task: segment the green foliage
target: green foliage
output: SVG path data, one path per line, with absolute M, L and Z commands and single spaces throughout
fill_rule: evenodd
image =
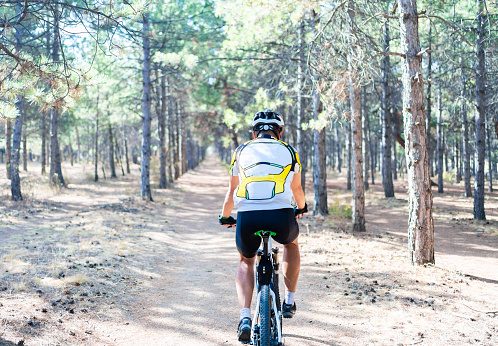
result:
M 0 102 L 0 118 L 5 118 L 14 119 L 19 115 L 19 111 L 17 107 L 13 104 L 9 102 Z
M 329 205 L 329 212 L 332 217 L 336 219 L 346 219 L 348 220 L 352 218 L 352 208 L 350 204 L 344 204 L 344 201 L 343 201 L 337 197 L 334 197 L 333 201 Z

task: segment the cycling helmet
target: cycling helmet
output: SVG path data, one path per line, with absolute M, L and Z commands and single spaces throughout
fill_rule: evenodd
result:
M 284 121 L 282 116 L 278 113 L 268 109 L 265 110 L 258 112 L 254 115 L 252 123 L 252 127 L 254 132 L 258 133 L 264 130 L 268 131 L 269 130 L 273 131 L 279 138 L 284 126 Z

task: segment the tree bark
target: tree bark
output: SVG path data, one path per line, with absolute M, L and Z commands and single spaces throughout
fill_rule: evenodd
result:
M 11 192 L 12 200 L 19 201 L 23 199 L 21 191 L 21 185 L 19 173 L 20 158 L 22 135 L 23 120 L 24 108 L 24 100 L 21 98 L 16 104 L 19 114 L 16 118 L 14 128 L 13 138 L 12 145 L 11 164 L 10 168 L 11 186 Z
M 389 87 L 389 82 L 390 66 L 389 55 L 383 56 L 382 67 L 383 71 L 382 82 L 382 140 L 382 180 L 385 197 L 394 197 L 394 191 L 392 174 L 391 147 L 391 118 L 389 100 L 390 96 Z M 384 26 L 384 43 L 383 48 L 385 52 L 389 52 L 389 45 L 390 39 L 387 21 Z
M 60 152 L 58 138 L 58 110 L 53 107 L 51 108 L 50 139 L 50 184 L 54 184 L 59 186 L 66 187 L 62 172 Z
M 142 71 L 143 77 L 142 120 L 142 144 L 141 177 L 141 197 L 145 200 L 152 201 L 150 181 L 150 165 L 151 145 L 150 141 L 151 135 L 151 94 L 150 67 L 150 29 L 149 18 L 150 12 L 143 13 L 143 67 Z
M 491 141 L 491 133 L 489 121 L 488 116 L 486 116 L 486 141 L 487 145 L 488 167 L 488 192 L 493 192 L 493 164 L 491 152 L 492 152 Z
M 12 146 L 12 127 L 11 120 L 7 118 L 6 121 L 6 131 L 5 129 L 6 137 L 6 177 L 7 179 L 11 179 L 11 166 Z
M 397 154 L 396 149 L 396 141 L 392 141 L 392 170 L 393 180 L 397 180 L 398 178 L 397 172 L 398 162 Z
M 296 140 L 298 154 L 301 155 L 301 166 L 302 170 L 301 175 L 301 184 L 304 192 L 306 186 L 307 160 L 305 142 L 305 134 L 302 128 L 302 125 L 305 121 L 305 101 L 303 96 L 305 65 L 306 61 L 305 56 L 305 45 L 304 41 L 305 33 L 305 23 L 304 19 L 301 19 L 299 27 L 299 60 L 297 68 L 297 107 Z
M 363 182 L 365 190 L 369 190 L 368 174 L 369 170 L 369 151 L 368 153 L 369 145 L 368 126 L 367 122 L 369 117 L 366 117 L 367 110 L 366 109 L 366 90 L 365 92 L 366 86 L 361 91 L 361 95 L 362 129 L 363 133 L 362 140 L 362 148 L 363 170 Z
M 46 146 L 46 115 L 44 111 L 42 114 L 41 135 L 41 173 L 43 176 L 46 172 L 47 157 Z
M 408 174 L 409 208 L 408 232 L 409 254 L 413 264 L 422 265 L 428 263 L 434 263 L 434 227 L 432 213 L 433 204 L 429 173 L 426 124 L 423 93 L 423 80 L 419 38 L 418 31 L 418 15 L 416 0 L 398 0 L 400 27 L 401 50 L 406 57 L 402 63 L 403 103 L 403 111 L 405 131 L 405 149 Z
M 352 175 L 352 130 L 351 121 L 353 120 L 348 120 L 346 125 L 347 131 L 347 139 L 346 143 L 347 149 L 346 148 L 347 170 L 347 190 L 352 190 L 352 179 L 351 181 Z M 352 107 L 351 104 L 350 107 Z
M 365 209 L 364 190 L 363 167 L 362 132 L 362 116 L 361 91 L 354 61 L 357 54 L 357 45 L 354 34 L 356 26 L 355 22 L 356 10 L 354 1 L 350 0 L 348 3 L 347 10 L 349 18 L 348 25 L 348 44 L 347 57 L 349 85 L 349 98 L 352 121 L 351 122 L 351 135 L 350 144 L 352 147 L 352 157 L 349 158 L 352 160 L 352 190 L 353 194 L 352 203 L 352 215 L 353 231 L 365 232 Z
M 166 110 L 167 112 L 166 77 L 165 71 L 163 68 L 161 71 L 162 75 L 161 76 L 160 94 L 158 91 L 158 103 L 161 99 L 160 108 L 158 114 L 158 130 L 159 138 L 160 156 L 159 160 L 160 164 L 160 179 L 159 188 L 164 189 L 168 187 L 168 184 L 166 172 L 167 166 L 166 135 Z
M 341 149 L 342 147 L 339 134 L 339 127 L 338 122 L 336 122 L 335 127 L 336 148 L 337 152 L 337 168 L 339 172 L 340 173 L 341 173 L 342 165 L 342 151 Z
M 313 170 L 314 196 L 314 203 L 313 214 L 317 215 L 319 212 L 322 216 L 328 214 L 327 195 L 326 168 L 326 143 L 325 127 L 320 129 L 314 128 L 313 131 L 313 147 L 314 151 Z M 317 90 L 318 86 L 319 78 L 316 72 L 313 72 L 313 88 L 312 92 L 313 106 L 313 119 L 316 125 L 318 123 L 319 115 L 321 108 L 321 104 L 319 91 Z M 312 31 L 314 36 L 316 36 L 316 19 L 314 10 L 311 11 L 312 19 Z
M 474 182 L 474 219 L 482 220 L 486 220 L 484 205 L 484 182 L 485 160 L 485 122 L 486 100 L 486 77 L 485 54 L 486 15 L 485 0 L 477 0 L 478 9 L 477 20 L 476 60 L 477 64 L 475 71 L 476 75 L 476 130 L 475 137 L 476 159 L 476 174 Z
M 442 109 L 441 80 L 439 80 L 438 85 L 438 96 L 437 100 L 438 104 L 437 127 L 437 163 L 438 185 L 438 193 L 444 193 L 443 184 L 443 140 Z M 439 71 L 441 77 L 441 68 Z
M 26 126 L 24 126 L 24 131 L 22 131 L 22 136 L 23 156 L 23 171 L 27 171 L 28 169 L 27 162 L 28 164 L 28 158 L 27 139 Z M 25 124 L 26 120 L 26 117 L 23 116 L 23 121 Z
M 124 137 L 124 145 L 125 153 L 126 167 L 126 171 L 129 175 L 131 173 L 129 161 L 128 143 L 127 138 L 125 133 L 123 133 Z
M 461 107 L 462 111 L 462 160 L 464 183 L 464 197 L 472 197 L 471 178 L 471 173 L 469 137 L 469 124 L 467 116 L 466 91 L 466 83 L 464 69 L 464 60 L 462 56 L 461 61 L 462 65 L 461 70 L 461 81 L 462 85 L 461 96 L 462 103 Z
M 99 178 L 98 173 L 98 164 L 99 154 L 98 156 L 99 148 L 99 94 L 97 94 L 97 98 L 96 107 L 97 107 L 95 119 L 94 138 L 95 136 L 94 149 L 94 182 L 98 182 Z
M 58 138 L 58 110 L 54 107 L 51 108 L 50 139 L 50 160 L 51 158 L 50 167 L 50 183 L 65 187 L 66 187 L 65 181 L 62 173 L 60 152 Z M 59 28 L 58 7 L 56 4 L 53 12 L 54 16 L 54 36 L 52 48 L 52 59 L 55 63 L 59 61 L 59 57 L 58 53 L 60 44 L 59 39 Z
M 455 142 L 455 155 L 456 167 L 455 174 L 455 183 L 460 183 L 461 179 L 461 164 L 460 157 L 461 153 L 460 152 L 460 148 L 458 139 L 456 139 Z
M 108 124 L 109 144 L 109 162 L 111 173 L 111 179 L 113 178 L 117 178 L 116 170 L 115 168 L 114 147 L 114 138 L 111 124 L 109 120 L 108 119 L 107 126 Z
M 349 71 L 349 94 L 351 106 L 352 121 L 351 128 L 353 143 L 353 160 L 352 171 L 353 189 L 352 212 L 353 231 L 365 231 L 365 209 L 364 196 L 363 173 L 362 144 L 362 132 L 361 128 L 362 120 L 361 108 L 360 91 L 352 71 Z
M 81 162 L 81 143 L 79 133 L 78 126 L 75 126 L 76 137 L 77 143 L 77 161 L 79 165 Z
M 427 90 L 426 101 L 427 105 L 426 112 L 426 122 L 427 142 L 429 159 L 430 174 L 431 178 L 434 174 L 433 169 L 433 157 L 432 140 L 431 131 L 432 101 L 431 97 L 432 75 L 432 52 L 431 54 L 432 46 L 432 25 L 429 28 L 429 40 L 428 44 L 429 48 L 428 57 L 428 65 L 427 69 L 428 73 L 427 80 L 426 85 L 427 83 Z

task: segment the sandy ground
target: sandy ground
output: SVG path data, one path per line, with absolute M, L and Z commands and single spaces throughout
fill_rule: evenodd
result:
M 186 174 L 167 190 L 154 190 L 154 203 L 145 203 L 139 199 L 138 167 L 134 167 L 131 175 L 93 183 L 90 166 L 65 167 L 70 188 L 59 191 L 48 189 L 34 166 L 23 177 L 25 201 L 18 205 L 8 200 L 8 180 L 0 179 L 0 259 L 0 345 L 237 345 L 236 334 L 238 311 L 234 282 L 238 254 L 234 245 L 234 232 L 218 226 L 217 218 L 228 182 L 226 171 L 214 157 L 209 157 L 200 167 Z M 487 222 L 470 221 L 473 200 L 461 197 L 462 185 L 448 184 L 445 194 L 434 196 L 436 235 L 436 266 L 412 267 L 407 259 L 406 216 L 407 205 L 406 184 L 401 178 L 396 184 L 396 198 L 384 199 L 380 180 L 367 193 L 367 233 L 352 234 L 348 221 L 338 213 L 325 217 L 307 216 L 300 221 L 302 262 L 301 275 L 296 297 L 298 312 L 293 319 L 284 321 L 285 345 L 498 345 L 498 199 L 495 193 L 486 196 Z M 350 197 L 343 174 L 331 173 L 329 177 L 329 202 L 335 205 L 348 205 Z M 6 176 L 2 166 L 0 177 Z

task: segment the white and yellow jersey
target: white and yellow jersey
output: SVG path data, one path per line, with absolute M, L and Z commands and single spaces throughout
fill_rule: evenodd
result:
M 293 147 L 268 135 L 263 136 L 245 143 L 237 148 L 233 156 L 230 168 L 230 174 L 234 176 L 239 175 L 239 184 L 236 189 L 234 195 L 235 206 L 239 211 L 262 210 L 269 210 L 287 208 L 292 208 L 292 195 L 290 187 L 294 174 L 301 171 L 301 166 L 297 152 Z

